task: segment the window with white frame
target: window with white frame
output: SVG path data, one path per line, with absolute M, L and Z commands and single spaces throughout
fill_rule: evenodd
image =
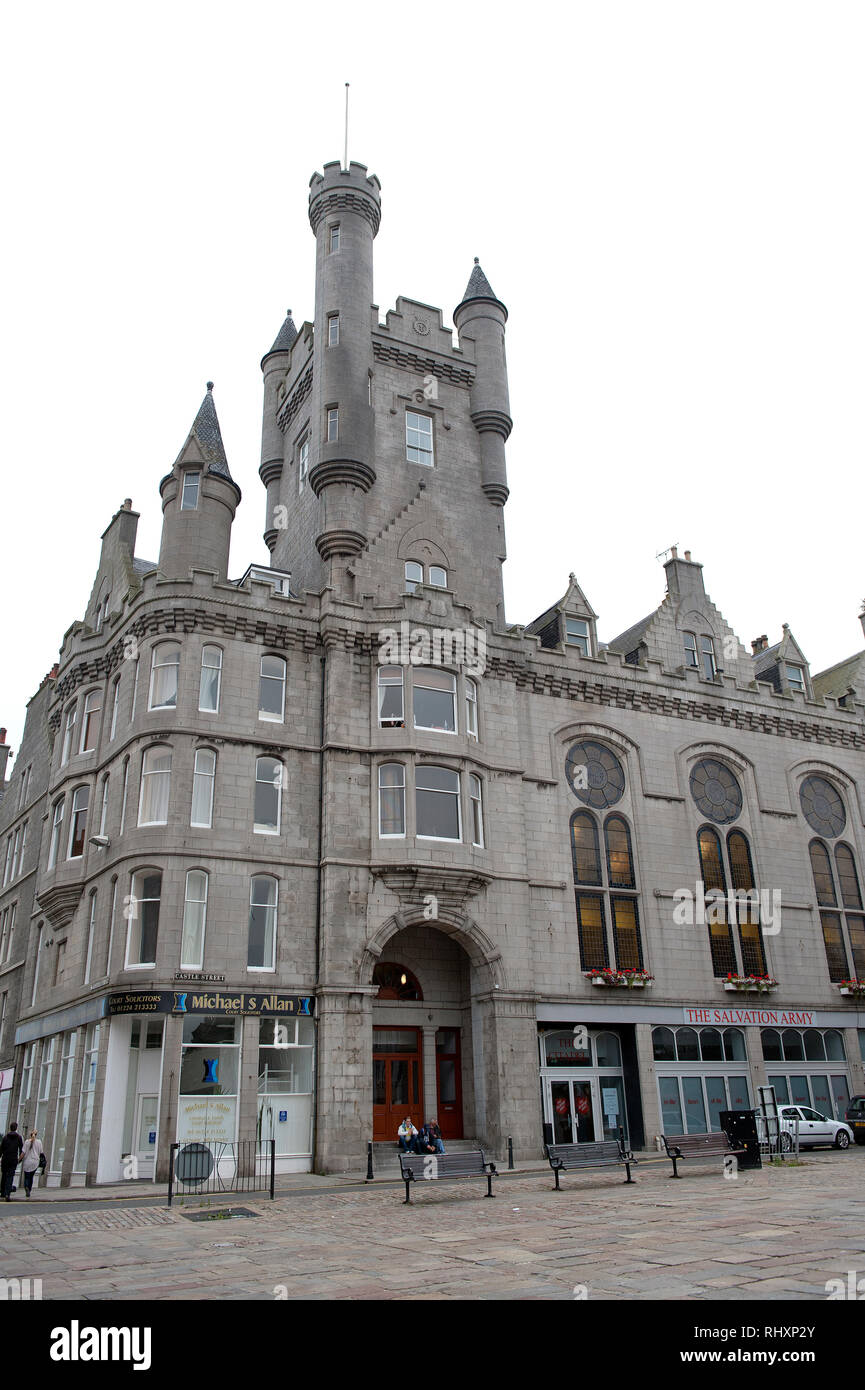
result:
M 335 313 L 327 315 L 327 328 L 328 332 L 327 337 L 328 346 L 332 347 L 339 344 L 339 313 Z
M 61 766 L 67 763 L 73 750 L 74 738 L 77 715 L 77 703 L 72 703 L 66 712 L 61 757 Z
M 275 878 L 265 875 L 258 875 L 251 878 L 248 942 L 248 970 L 275 970 L 276 935 L 278 896 L 278 883 Z
M 85 698 L 82 716 L 81 735 L 78 753 L 83 753 L 94 750 L 98 742 L 99 725 L 99 717 L 101 710 L 101 691 L 95 690 L 88 693 Z
M 806 690 L 803 668 L 793 665 L 785 664 L 785 672 L 787 683 L 789 688 L 805 694 Z
M 712 637 L 704 634 L 701 638 L 701 647 L 704 675 L 709 679 L 715 679 L 717 670 L 714 645 Z
M 199 970 L 203 968 L 206 916 L 208 889 L 208 874 L 201 870 L 191 870 L 187 872 L 181 947 L 181 969 Z
M 276 1155 L 297 1157 L 311 1154 L 314 1021 L 310 1018 L 260 1018 L 259 1023 L 258 1075 L 258 1130 L 263 1143 L 274 1138 Z
M 328 407 L 326 413 L 326 436 L 327 442 L 334 442 L 338 440 L 339 436 L 339 412 L 337 407 Z
M 260 834 L 278 834 L 280 829 L 281 799 L 284 772 L 282 763 L 277 759 L 265 756 L 256 759 L 256 772 L 254 806 L 254 832 Z
M 55 1049 L 56 1035 L 43 1040 L 42 1053 L 39 1070 L 35 1127 L 39 1134 L 45 1134 L 45 1123 L 47 1118 L 50 1099 Z
M 401 667 L 379 666 L 378 671 L 378 691 L 379 723 L 381 727 L 404 727 L 403 671 Z
M 180 656 L 180 644 L 165 642 L 154 647 L 152 652 L 150 685 L 148 709 L 175 708 L 177 704 Z
M 189 1015 L 183 1019 L 183 1026 L 177 1126 L 177 1137 L 180 1142 L 193 1141 L 203 1134 L 234 1138 L 237 1124 L 237 1105 L 240 1079 L 240 1019 L 210 1015 Z
M 267 654 L 262 656 L 260 666 L 259 701 L 259 719 L 272 722 L 282 722 L 284 718 L 287 665 L 283 658 Z
M 167 824 L 172 760 L 172 749 L 161 745 L 147 749 L 143 756 L 138 822 L 139 826 Z
M 299 493 L 303 492 L 308 478 L 309 466 L 310 438 L 308 431 L 301 438 L 298 448 L 298 487 Z
M 429 567 L 429 584 L 434 587 L 447 588 L 447 570 L 443 567 L 434 565 Z
M 102 792 L 99 827 L 98 834 L 105 837 L 106 832 L 109 797 L 109 775 L 105 774 L 102 779 Z
M 438 766 L 422 765 L 416 768 L 415 775 L 416 799 L 416 833 L 419 838 L 460 841 L 462 837 L 460 805 L 459 774 L 451 769 Z
M 54 955 L 54 976 L 53 983 L 55 987 L 63 983 L 65 974 L 67 939 L 65 938 L 56 943 Z
M 96 927 L 97 911 L 97 893 L 94 889 L 90 895 L 90 906 L 88 920 L 88 929 L 85 958 L 84 984 L 90 983 Z
M 68 859 L 83 857 L 86 839 L 87 821 L 89 802 L 89 789 L 86 785 L 75 789 L 72 797 L 69 842 L 67 854 Z
M 40 922 L 37 927 L 36 935 L 34 972 L 30 1004 L 31 1008 L 35 1005 L 41 969 L 42 956 L 45 948 L 45 939 L 44 922 Z
M 381 837 L 405 838 L 405 767 L 399 763 L 386 763 L 379 766 L 379 833 Z
M 11 959 L 17 906 L 17 901 L 5 907 L 0 918 L 0 966 Z
M 196 749 L 195 755 L 191 812 L 191 825 L 200 828 L 211 828 L 215 778 L 216 754 L 212 749 Z
M 121 677 L 118 675 L 113 682 L 112 691 L 112 707 L 110 727 L 109 740 L 113 740 L 116 734 L 118 714 L 119 710 L 120 688 Z
M 65 799 L 62 798 L 55 803 L 53 812 L 51 838 L 49 851 L 48 868 L 53 868 L 57 861 L 60 850 L 65 804 Z
M 181 510 L 192 510 L 198 507 L 201 474 L 197 471 L 186 471 L 183 475 L 183 482 L 181 506 Z
M 699 663 L 697 643 L 695 634 L 690 632 L 683 632 L 683 638 L 684 656 L 685 660 L 684 663 L 687 668 L 694 669 L 698 669 Z
M 127 804 L 129 766 L 129 758 L 128 756 L 123 759 L 123 774 L 120 823 L 119 833 L 122 835 L 125 828 L 125 821 Z
M 472 843 L 475 847 L 484 848 L 484 833 L 481 779 L 473 774 L 469 774 L 469 789 L 471 813 Z
M 407 409 L 406 414 L 406 458 L 408 462 L 429 466 L 434 465 L 433 440 L 433 423 L 431 417 Z
M 32 765 L 29 765 L 24 768 L 19 793 L 18 808 L 19 812 L 26 804 L 29 788 Z
M 583 619 L 572 617 L 565 617 L 565 637 L 566 645 L 575 649 L 585 656 L 590 655 L 590 635 L 588 622 Z
M 405 564 L 405 591 L 411 593 L 415 592 L 418 585 L 423 584 L 424 578 L 424 572 L 422 563 L 414 561 L 407 561 Z
M 202 650 L 202 659 L 199 698 L 199 711 L 217 713 L 219 709 L 221 686 L 221 675 L 223 654 L 221 648 L 207 644 Z
M 14 837 L 14 833 L 11 831 L 7 837 L 6 846 L 6 851 L 3 876 L 3 886 L 4 888 L 11 878 L 11 871 Z
M 330 253 L 334 253 L 340 249 L 340 236 L 341 230 L 339 222 L 329 226 L 329 237 L 328 244 Z
M 136 872 L 132 877 L 131 892 L 128 905 L 129 923 L 127 939 L 126 968 L 155 966 L 156 960 L 161 894 L 161 871 L 148 869 Z
M 465 685 L 466 731 L 467 735 L 476 739 L 478 738 L 478 702 L 477 687 L 475 681 L 470 678 L 466 678 Z
M 439 669 L 416 667 L 413 672 L 412 683 L 414 728 L 456 733 L 456 679 L 453 674 Z

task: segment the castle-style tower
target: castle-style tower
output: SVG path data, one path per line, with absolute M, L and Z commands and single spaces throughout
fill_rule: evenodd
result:
M 214 571 L 223 582 L 227 577 L 232 522 L 242 493 L 230 474 L 212 394 L 213 383 L 208 381 L 206 394 L 184 445 L 171 471 L 160 483 L 163 511 L 163 523 L 158 570 L 164 578 L 187 578 L 191 568 Z
M 463 300 L 454 311 L 454 321 L 462 344 L 464 338 L 473 339 L 477 371 L 471 393 L 471 419 L 480 436 L 482 465 L 482 489 L 493 505 L 503 506 L 508 496 L 504 446 L 512 427 L 510 415 L 505 346 L 506 307 L 495 295 L 476 258 Z

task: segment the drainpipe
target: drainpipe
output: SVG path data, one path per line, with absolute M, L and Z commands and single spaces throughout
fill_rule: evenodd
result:
M 315 932 L 315 982 L 316 992 L 320 981 L 322 868 L 323 844 L 324 765 L 326 677 L 326 654 L 320 658 L 321 691 L 320 696 L 320 750 L 319 754 L 318 831 L 318 857 Z M 319 1093 L 319 1042 L 318 1038 L 319 1014 L 316 1008 L 314 1061 L 312 1153 L 314 1170 L 317 1140 Z

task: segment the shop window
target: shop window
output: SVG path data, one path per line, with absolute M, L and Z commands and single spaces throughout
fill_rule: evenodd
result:
M 77 1173 L 85 1173 L 89 1163 L 99 1048 L 100 1026 L 97 1022 L 87 1025 L 84 1037 L 84 1053 L 73 1169 Z
M 262 1018 L 259 1022 L 258 1067 L 258 1109 L 257 1138 L 262 1142 L 275 1140 L 275 1153 L 279 1156 L 305 1156 L 311 1154 L 314 1020 L 304 1018 L 281 1020 Z
M 608 1032 L 602 1032 L 594 1038 L 597 1067 L 613 1067 L 618 1068 L 622 1066 L 620 1041 L 615 1034 Z
M 177 1130 L 178 1142 L 191 1142 L 204 1140 L 230 1143 L 235 1141 L 239 1076 L 240 1033 L 239 1020 L 217 1016 L 186 1015 L 183 1024 Z
M 664 1027 L 653 1028 L 653 1059 L 663 1061 L 676 1059 L 675 1042 L 675 1038 L 671 1029 Z

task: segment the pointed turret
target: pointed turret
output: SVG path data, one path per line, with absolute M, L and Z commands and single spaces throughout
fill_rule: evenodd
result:
M 454 311 L 454 322 L 462 344 L 463 338 L 474 340 L 476 375 L 471 391 L 471 418 L 481 438 L 483 492 L 494 506 L 503 506 L 508 496 L 504 446 L 512 427 L 510 415 L 507 376 L 504 348 L 505 325 L 508 317 L 507 308 L 496 296 L 476 257 L 463 299 Z
M 479 299 L 490 300 L 500 305 L 500 303 L 479 263 L 479 258 L 474 257 L 474 265 L 461 304 L 465 304 L 470 301 Z M 507 317 L 507 312 L 505 308 L 505 317 Z
M 263 539 L 272 553 L 277 537 L 277 526 L 280 485 L 283 470 L 285 441 L 277 421 L 281 390 L 284 386 L 290 367 L 290 352 L 298 334 L 292 316 L 292 310 L 288 309 L 283 323 L 270 350 L 261 361 L 264 383 L 261 460 L 259 474 L 267 490 L 266 526 Z
M 170 472 L 159 485 L 163 503 L 163 527 L 158 570 L 166 578 L 186 578 L 193 567 L 215 571 L 220 579 L 225 580 L 227 575 L 231 528 L 241 491 L 231 476 L 212 393 L 214 382 L 208 382 L 206 393 L 186 440 Z

